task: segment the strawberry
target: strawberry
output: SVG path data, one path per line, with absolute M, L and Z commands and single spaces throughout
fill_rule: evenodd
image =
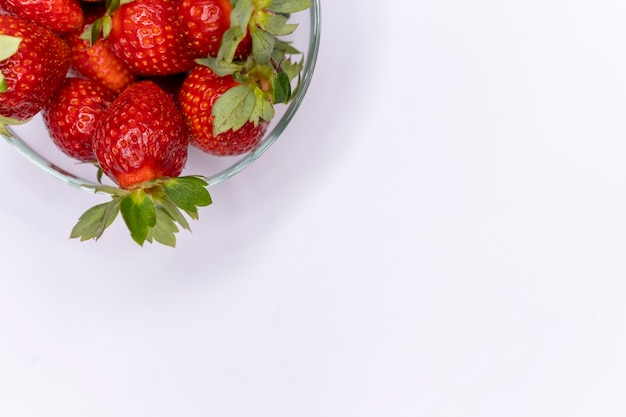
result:
M 134 73 L 141 76 L 168 75 L 188 71 L 194 64 L 194 57 L 178 27 L 179 23 L 176 11 L 176 0 L 143 0 L 122 4 L 112 13 L 110 33 L 108 34 L 109 46 L 111 50 L 117 57 L 128 65 Z
M 95 162 L 96 158 L 93 150 L 92 139 L 98 123 L 115 98 L 115 93 L 111 90 L 92 80 L 76 78 L 67 78 L 43 110 L 42 114 L 45 125 L 54 143 L 66 154 L 80 161 L 87 162 Z
M 5 15 L 0 16 L 0 132 L 10 135 L 4 125 L 25 122 L 41 111 L 63 81 L 69 68 L 69 48 L 64 42 L 50 31 L 35 24 L 16 17 Z
M 268 122 L 264 121 L 257 123 L 247 121 L 242 125 L 218 134 L 214 134 L 214 128 L 215 118 L 212 114 L 213 107 L 216 102 L 224 93 L 239 84 L 230 75 L 219 77 L 205 65 L 197 65 L 189 74 L 183 83 L 179 92 L 179 105 L 187 126 L 191 143 L 205 152 L 218 156 L 237 155 L 250 151 L 257 146 L 267 130 Z
M 83 24 L 83 15 L 79 0 L 40 0 L 36 1 L 28 0 L 0 0 L 0 8 L 11 14 L 32 22 L 48 29 L 58 34 L 68 33 L 77 29 Z
M 212 203 L 205 179 L 195 176 L 179 177 L 187 158 L 187 143 L 184 124 L 172 99 L 152 81 L 139 81 L 126 89 L 117 97 L 99 124 L 94 139 L 94 147 L 98 161 L 104 173 L 119 184 L 120 188 L 105 186 L 96 186 L 96 191 L 111 194 L 111 201 L 90 208 L 79 219 L 70 236 L 81 240 L 98 239 L 120 212 L 134 241 L 141 245 L 154 241 L 174 247 L 176 242 L 175 233 L 179 230 L 177 224 L 188 230 L 189 225 L 182 212 L 194 219 L 198 219 L 197 208 Z
M 186 162 L 188 144 L 184 122 L 172 98 L 152 81 L 142 81 L 131 85 L 117 97 L 100 123 L 94 137 L 94 149 L 99 163 L 104 173 L 118 184 L 121 188 L 128 189 L 136 187 L 144 182 L 167 176 L 175 177 L 181 173 Z
M 107 87 L 118 93 L 132 83 L 136 81 L 136 77 L 127 65 L 118 59 L 108 48 L 108 39 L 104 39 L 100 37 L 92 44 L 90 40 L 86 39 L 82 36 L 88 26 L 92 24 L 105 13 L 105 8 L 92 11 L 85 12 L 85 20 L 83 26 L 76 31 L 66 35 L 64 39 L 70 48 L 71 52 L 70 69 L 81 76 L 98 81 Z
M 230 15 L 232 11 L 232 4 L 227 0 L 180 0 L 178 7 L 178 11 L 181 21 L 181 31 L 188 41 L 191 49 L 197 57 L 216 56 L 220 48 L 223 35 L 230 27 Z M 248 33 L 238 45 L 235 53 L 235 57 L 242 59 L 248 56 L 251 52 L 252 45 L 250 36 Z

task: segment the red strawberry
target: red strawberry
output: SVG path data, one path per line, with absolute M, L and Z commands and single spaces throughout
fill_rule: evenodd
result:
M 215 118 L 212 114 L 213 107 L 217 100 L 227 91 L 234 87 L 239 85 L 230 75 L 219 77 L 204 65 L 198 65 L 188 75 L 179 92 L 179 105 L 187 126 L 191 143 L 205 152 L 218 156 L 237 155 L 250 151 L 258 145 L 267 130 L 268 122 L 262 121 L 257 124 L 247 120 L 240 128 L 228 130 L 222 133 L 214 134 L 214 124 Z
M 108 39 L 99 38 L 92 46 L 90 41 L 82 38 L 82 34 L 86 27 L 104 14 L 105 9 L 100 9 L 97 14 L 86 12 L 84 24 L 80 29 L 65 36 L 64 38 L 71 50 L 71 61 L 70 68 L 76 73 L 84 77 L 98 81 L 107 87 L 118 93 L 132 83 L 136 81 L 136 77 L 127 65 L 118 59 L 108 48 Z
M 230 15 L 232 11 L 232 6 L 229 0 L 182 0 L 179 4 L 179 12 L 181 19 L 181 30 L 190 43 L 190 47 L 198 57 L 217 56 L 221 43 L 224 32 L 230 28 Z M 250 54 L 251 50 L 251 38 L 248 33 L 238 46 L 235 55 L 238 58 L 243 58 Z
M 112 201 L 91 208 L 82 215 L 70 236 L 83 240 L 98 239 L 120 212 L 134 241 L 141 245 L 146 241 L 157 241 L 168 246 L 175 246 L 176 240 L 175 235 L 179 230 L 177 224 L 188 230 L 189 225 L 182 211 L 194 219 L 198 218 L 197 207 L 211 204 L 211 198 L 206 188 L 208 184 L 203 178 L 195 176 L 179 177 L 186 162 L 188 144 L 183 121 L 171 97 L 151 81 L 139 81 L 123 91 L 113 103 L 97 128 L 94 140 L 94 147 L 98 161 L 104 173 L 119 184 L 120 188 L 104 186 L 95 187 L 97 191 L 112 194 Z
M 76 78 L 67 78 L 48 104 L 44 109 L 42 113 L 45 125 L 54 143 L 66 154 L 80 161 L 87 162 L 95 162 L 96 158 L 93 149 L 92 140 L 98 123 L 115 98 L 115 93 L 111 90 L 92 80 Z
M 194 57 L 178 27 L 178 17 L 176 13 L 176 2 L 172 0 L 143 0 L 124 4 L 115 10 L 111 18 L 111 30 L 108 36 L 110 49 L 121 60 L 127 64 L 135 74 L 143 76 L 160 75 L 168 75 L 188 71 L 194 64 Z
M 0 61 L 0 70 L 5 86 L 5 91 L 0 93 L 0 115 L 13 120 L 3 120 L 9 123 L 28 120 L 41 110 L 64 80 L 69 66 L 69 49 L 63 41 L 48 30 L 19 18 L 0 14 L 0 34 L 5 35 L 3 41 L 19 40 L 19 46 L 16 51 L 7 58 Z M 0 129 L 4 124 L 0 122 Z
M 24 19 L 33 22 L 58 34 L 68 33 L 77 29 L 82 25 L 83 19 L 82 9 L 78 0 L 40 0 L 36 1 L 28 0 L 0 0 L 0 7 L 7 12 Z
M 172 98 L 151 81 L 140 81 L 130 86 L 117 97 L 99 124 L 94 136 L 94 147 L 97 159 L 104 173 L 118 184 L 121 188 L 128 189 L 140 186 L 144 182 L 164 177 L 175 177 L 181 174 L 186 162 L 188 144 L 184 123 Z

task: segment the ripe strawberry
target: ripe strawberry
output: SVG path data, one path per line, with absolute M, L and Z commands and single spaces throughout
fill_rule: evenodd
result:
M 178 17 L 176 13 L 176 2 L 172 0 L 141 0 L 120 5 L 118 9 L 114 11 L 111 17 L 111 30 L 108 36 L 110 49 L 117 57 L 128 65 L 134 73 L 141 76 L 162 75 L 168 75 L 188 71 L 194 64 L 194 57 L 178 27 Z
M 189 45 L 197 57 L 217 56 L 224 33 L 230 28 L 230 15 L 232 11 L 232 6 L 229 0 L 181 0 L 178 6 L 181 23 L 181 31 L 189 42 Z M 248 33 L 238 46 L 234 56 L 237 58 L 245 58 L 250 54 L 252 49 L 251 38 Z
M 0 0 L 0 8 L 11 14 L 32 22 L 48 29 L 58 34 L 68 33 L 77 29 L 82 25 L 83 19 L 82 9 L 78 0 L 41 0 L 37 1 L 27 0 Z
M 43 110 L 42 114 L 45 125 L 54 143 L 66 154 L 80 161 L 87 162 L 95 162 L 96 158 L 93 149 L 92 140 L 98 123 L 115 98 L 115 93 L 111 90 L 92 80 L 76 78 L 67 78 Z
M 214 132 L 215 116 L 211 114 L 216 101 L 227 91 L 239 85 L 231 75 L 220 77 L 204 65 L 197 65 L 189 74 L 181 87 L 179 94 L 179 105 L 189 133 L 190 143 L 208 153 L 219 156 L 238 155 L 254 149 L 262 139 L 268 127 L 268 122 L 262 121 L 256 124 L 251 121 L 247 121 L 240 127 L 216 134 Z
M 5 134 L 4 125 L 28 120 L 41 110 L 64 80 L 69 66 L 69 49 L 63 41 L 47 29 L 43 28 L 19 18 L 6 15 L 0 15 L 0 35 L 7 35 L 2 38 L 2 42 L 13 41 L 19 42 L 19 46 L 15 52 L 0 60 L 0 71 L 2 75 L 0 85 L 0 106 L 0 114 L 5 119 L 0 122 L 0 128 Z
M 163 177 L 177 177 L 182 171 L 187 159 L 188 142 L 184 123 L 172 98 L 151 81 L 140 81 L 130 86 L 117 97 L 99 124 L 94 137 L 94 148 L 98 162 L 104 173 L 124 189 L 130 189 L 138 186 L 145 182 Z
M 104 173 L 119 184 L 120 188 L 104 186 L 94 187 L 99 192 L 112 194 L 111 202 L 92 207 L 81 216 L 70 237 L 84 239 L 98 239 L 120 212 L 134 241 L 141 245 L 146 241 L 155 241 L 174 247 L 176 242 L 175 234 L 179 231 L 177 224 L 188 230 L 189 225 L 182 212 L 187 213 L 193 220 L 198 218 L 197 207 L 211 205 L 211 197 L 206 188 L 208 184 L 203 178 L 195 176 L 179 177 L 186 162 L 188 144 L 183 121 L 172 99 L 152 81 L 139 81 L 123 91 L 113 103 L 99 124 L 94 139 L 94 147 L 98 161 Z
M 90 11 L 85 12 L 85 18 L 83 26 L 75 31 L 63 37 L 70 48 L 71 52 L 70 69 L 81 76 L 98 81 L 107 87 L 118 93 L 132 83 L 136 81 L 136 77 L 127 65 L 118 59 L 108 48 L 108 39 L 98 38 L 94 44 L 92 45 L 90 40 L 83 39 L 82 35 L 86 27 L 102 16 L 105 12 L 105 8 L 100 8 L 96 11 L 92 12 L 90 7 Z

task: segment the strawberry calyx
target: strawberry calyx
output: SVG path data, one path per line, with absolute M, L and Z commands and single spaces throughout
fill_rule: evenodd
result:
M 298 25 L 288 23 L 289 14 L 308 9 L 311 5 L 310 0 L 232 0 L 231 27 L 224 33 L 221 46 L 216 57 L 209 56 L 197 60 L 198 63 L 209 67 L 218 76 L 231 75 L 240 84 L 225 92 L 216 102 L 212 109 L 212 115 L 215 119 L 212 133 L 216 135 L 231 130 L 235 131 L 249 121 L 256 125 L 261 121 L 269 121 L 274 117 L 274 104 L 288 103 L 294 96 L 298 89 L 303 62 L 292 60 L 294 55 L 303 55 L 300 51 L 279 38 L 294 32 Z M 235 59 L 235 51 L 248 32 L 252 39 L 252 54 L 244 61 Z M 297 79 L 296 88 L 292 89 L 292 82 Z
M 176 238 L 175 234 L 179 232 L 179 227 L 191 231 L 189 224 L 184 214 L 194 220 L 198 220 L 198 207 L 209 206 L 212 202 L 211 197 L 207 189 L 208 183 L 205 177 L 197 176 L 183 176 L 181 177 L 166 177 L 148 181 L 132 189 L 125 189 L 103 185 L 90 187 L 97 193 L 107 194 L 112 197 L 111 201 L 94 206 L 83 213 L 71 233 L 70 238 L 78 238 L 82 241 L 93 239 L 98 240 L 104 232 L 114 221 L 120 213 L 134 241 L 141 246 L 146 242 L 152 243 L 157 242 L 174 248 L 176 244 Z

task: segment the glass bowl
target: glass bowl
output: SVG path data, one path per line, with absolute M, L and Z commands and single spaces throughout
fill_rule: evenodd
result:
M 304 98 L 314 72 L 319 47 L 321 20 L 320 0 L 311 0 L 312 6 L 305 11 L 293 14 L 290 18 L 290 23 L 299 23 L 298 28 L 293 34 L 282 39 L 289 41 L 304 54 L 293 59 L 303 59 L 304 63 L 300 87 L 295 97 L 287 104 L 279 104 L 275 106 L 275 116 L 271 122 L 266 134 L 257 148 L 246 154 L 230 157 L 220 157 L 209 155 L 190 145 L 188 160 L 183 175 L 201 175 L 208 178 L 209 186 L 217 185 L 240 172 L 262 155 L 280 136 L 292 119 Z M 40 112 L 32 120 L 22 125 L 8 127 L 14 137 L 2 135 L 20 154 L 47 173 L 74 187 L 93 193 L 93 186 L 97 185 L 97 169 L 91 164 L 79 162 L 66 155 L 57 148 L 49 137 Z

